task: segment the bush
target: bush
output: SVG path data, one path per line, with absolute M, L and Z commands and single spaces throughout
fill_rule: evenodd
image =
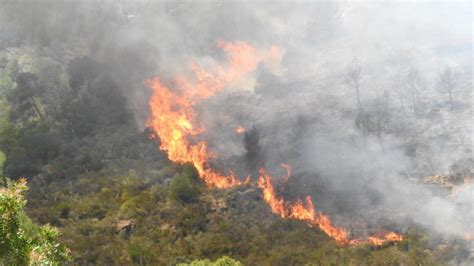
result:
M 173 177 L 170 186 L 170 194 L 173 199 L 178 200 L 184 202 L 192 202 L 196 201 L 199 194 L 199 190 L 197 187 L 196 180 L 197 176 L 196 171 L 189 167 L 190 166 L 185 166 L 181 172 Z
M 178 264 L 178 266 L 240 266 L 242 265 L 240 262 L 226 256 L 224 256 L 214 261 L 216 262 L 212 262 L 207 259 L 203 260 L 195 260 L 189 264 L 183 263 L 185 264 Z
M 1 150 L 0 153 L 0 186 L 5 185 L 7 184 L 4 184 L 5 180 L 3 177 L 3 168 L 4 162 L 6 158 L 4 153 Z
M 23 209 L 26 203 L 24 199 L 24 194 L 27 188 L 25 179 L 21 179 L 17 182 L 10 182 L 8 188 L 0 188 L 0 265 L 19 265 L 34 264 L 43 265 L 58 264 L 68 259 L 68 249 L 56 242 L 59 235 L 58 230 L 48 225 L 40 227 L 33 224 L 24 213 Z

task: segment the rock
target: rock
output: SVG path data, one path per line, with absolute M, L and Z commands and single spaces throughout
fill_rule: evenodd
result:
M 135 223 L 131 220 L 125 219 L 123 220 L 118 220 L 116 224 L 116 232 L 119 234 L 123 234 L 125 238 L 129 238 L 132 233 Z

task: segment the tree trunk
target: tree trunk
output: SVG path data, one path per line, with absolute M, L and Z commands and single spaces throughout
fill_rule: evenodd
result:
M 47 124 L 45 119 L 43 115 L 40 111 L 33 97 L 30 97 L 31 102 L 38 116 L 42 121 L 43 123 Z

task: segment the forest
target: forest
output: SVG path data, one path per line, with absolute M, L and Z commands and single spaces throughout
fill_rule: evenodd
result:
M 471 1 L 447 2 L 303 2 L 133 1 L 58 1 L 6 0 L 0 2 L 0 265 L 383 265 L 474 265 L 474 160 L 472 156 L 472 7 Z

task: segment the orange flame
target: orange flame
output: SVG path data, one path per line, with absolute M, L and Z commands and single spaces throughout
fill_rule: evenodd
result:
M 369 237 L 368 240 L 371 244 L 376 245 L 381 245 L 388 241 L 395 242 L 401 241 L 403 240 L 403 236 L 400 235 L 395 233 L 396 232 L 387 231 L 389 232 L 384 232 L 378 233 L 374 235 Z
M 227 43 L 220 40 L 217 45 L 227 53 L 228 66 L 214 66 L 210 71 L 195 63 L 191 63 L 190 67 L 194 75 L 193 79 L 183 76 L 176 77 L 171 83 L 173 90 L 166 85 L 158 77 L 145 81 L 153 92 L 150 103 L 151 116 L 147 124 L 160 139 L 160 149 L 166 151 L 170 160 L 177 163 L 192 163 L 197 170 L 201 179 L 210 187 L 227 188 L 250 182 L 250 175 L 245 181 L 241 181 L 235 177 L 232 171 L 224 175 L 211 168 L 208 162 L 216 156 L 209 151 L 206 142 L 196 138 L 206 130 L 201 124 L 197 128 L 194 124 L 197 115 L 194 110 L 195 105 L 221 91 L 230 84 L 238 81 L 254 70 L 260 62 L 274 63 L 281 59 L 281 49 L 275 46 L 267 51 L 260 51 L 246 43 L 242 42 Z M 371 243 L 377 245 L 389 241 L 400 241 L 402 237 L 392 232 L 381 235 L 372 236 L 367 240 L 356 239 L 351 241 L 346 230 L 333 225 L 330 219 L 322 213 L 316 212 L 311 197 L 307 196 L 304 204 L 300 199 L 292 204 L 277 196 L 269 175 L 261 168 L 257 186 L 262 189 L 263 198 L 270 206 L 272 211 L 283 218 L 305 221 L 310 226 L 317 226 L 328 235 L 340 243 L 349 244 Z M 291 167 L 286 164 L 281 165 L 287 170 L 286 181 L 291 174 Z M 245 128 L 241 127 L 237 132 L 244 132 Z
M 465 233 L 462 238 L 467 241 L 474 241 L 474 233 Z
M 269 205 L 274 213 L 283 218 L 288 218 L 305 221 L 309 226 L 317 226 L 336 241 L 343 243 L 348 243 L 348 235 L 345 230 L 333 226 L 330 220 L 327 216 L 316 212 L 310 196 L 306 196 L 306 205 L 300 200 L 293 204 L 289 204 L 277 196 L 270 176 L 264 169 L 260 169 L 260 175 L 258 181 L 258 187 L 262 190 L 263 198 Z
M 279 48 L 273 47 L 268 51 L 260 51 L 244 42 L 228 43 L 221 41 L 217 44 L 225 51 L 229 62 L 227 66 L 216 66 L 210 71 L 193 62 L 190 67 L 194 74 L 194 80 L 183 76 L 178 77 L 173 81 L 174 91 L 169 88 L 157 77 L 146 81 L 147 85 L 154 91 L 150 101 L 151 116 L 147 123 L 159 137 L 161 142 L 160 149 L 166 151 L 170 160 L 179 163 L 192 163 L 205 183 L 211 187 L 226 188 L 242 184 L 233 174 L 222 175 L 211 168 L 208 163 L 214 156 L 208 150 L 206 142 L 193 139 L 205 130 L 203 126 L 195 128 L 192 121 L 197 117 L 192 106 L 224 89 L 228 85 L 241 79 L 250 72 L 256 69 L 258 63 L 267 60 L 272 60 L 282 52 Z
M 369 243 L 375 245 L 381 245 L 387 242 L 402 241 L 404 237 L 394 232 L 390 232 L 378 233 L 365 240 L 363 239 L 350 239 L 347 230 L 334 226 L 329 217 L 320 212 L 317 212 L 310 196 L 306 196 L 305 203 L 298 199 L 295 203 L 286 203 L 283 199 L 278 197 L 276 193 L 269 174 L 264 169 L 260 169 L 260 175 L 258 181 L 258 186 L 262 191 L 263 198 L 269 205 L 273 213 L 279 215 L 280 217 L 304 221 L 310 226 L 316 226 L 318 227 L 329 236 L 341 244 L 360 244 Z M 288 169 L 288 175 L 290 174 L 291 168 L 287 165 L 281 165 Z
M 236 127 L 235 132 L 239 134 L 241 134 L 245 133 L 246 129 L 242 126 L 240 125 Z

